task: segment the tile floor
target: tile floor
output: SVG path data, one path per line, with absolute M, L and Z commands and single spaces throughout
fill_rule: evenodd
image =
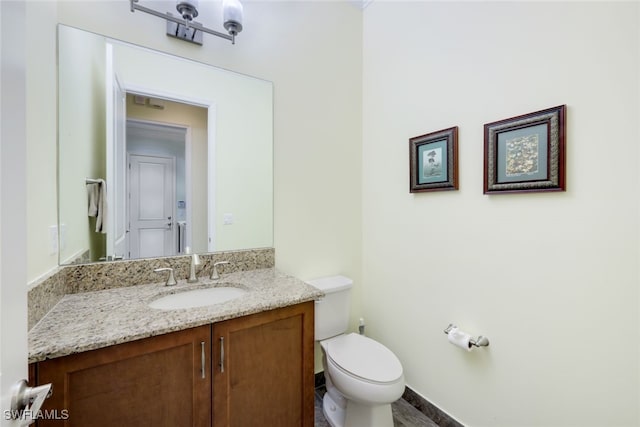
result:
M 439 427 L 433 421 L 413 406 L 403 399 L 400 399 L 392 404 L 392 409 L 394 421 L 394 427 Z M 322 412 L 322 397 L 325 391 L 324 385 L 316 389 L 315 398 L 315 427 L 330 427 L 329 423 L 325 419 Z M 362 426 L 365 427 L 376 427 L 374 426 Z

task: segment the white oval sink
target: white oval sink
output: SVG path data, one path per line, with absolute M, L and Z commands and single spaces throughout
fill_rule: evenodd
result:
M 215 288 L 198 289 L 171 294 L 152 301 L 149 305 L 152 308 L 164 310 L 169 310 L 189 308 L 200 307 L 223 303 L 234 299 L 243 295 L 248 291 L 235 287 L 213 287 Z

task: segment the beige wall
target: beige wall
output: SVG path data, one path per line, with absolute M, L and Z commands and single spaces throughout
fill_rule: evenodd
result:
M 363 305 L 370 334 L 389 346 L 401 358 L 409 385 L 467 426 L 609 426 L 630 427 L 639 425 L 638 218 L 639 19 L 638 3 L 476 2 L 375 2 L 364 11 L 363 86 Z M 567 192 L 485 196 L 483 192 L 483 124 L 567 103 Z M 459 126 L 460 191 L 409 194 L 408 138 L 455 125 Z M 470 333 L 488 335 L 491 347 L 467 353 L 449 344 L 442 330 L 452 321 Z
M 35 30 L 26 32 L 27 67 L 26 74 L 27 110 L 26 120 L 27 154 L 27 251 L 27 280 L 32 281 L 58 266 L 58 254 L 50 252 L 50 244 L 49 227 L 57 225 L 56 156 L 57 111 L 56 46 L 56 17 L 57 13 L 56 2 L 26 2 L 27 25 Z

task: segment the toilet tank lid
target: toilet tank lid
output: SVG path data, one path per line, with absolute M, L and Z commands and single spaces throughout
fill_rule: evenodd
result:
M 305 281 L 309 284 L 314 287 L 319 289 L 325 293 L 337 292 L 351 287 L 353 282 L 351 278 L 339 275 L 334 276 L 324 277 Z

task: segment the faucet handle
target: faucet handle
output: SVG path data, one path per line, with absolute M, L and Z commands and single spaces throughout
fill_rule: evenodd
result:
M 164 267 L 166 268 L 158 268 L 153 271 L 157 273 L 167 271 L 169 271 L 169 273 L 166 281 L 165 286 L 172 286 L 177 284 L 177 282 L 174 275 L 174 269 L 169 267 Z
M 217 266 L 219 265 L 223 265 L 230 264 L 230 262 L 228 261 L 221 261 L 213 264 L 212 271 L 210 277 L 211 280 L 216 280 L 220 278 L 219 274 L 217 270 Z
M 193 265 L 198 266 L 202 264 L 202 263 L 199 257 L 196 253 L 194 253 L 190 256 L 192 257 L 191 262 Z

